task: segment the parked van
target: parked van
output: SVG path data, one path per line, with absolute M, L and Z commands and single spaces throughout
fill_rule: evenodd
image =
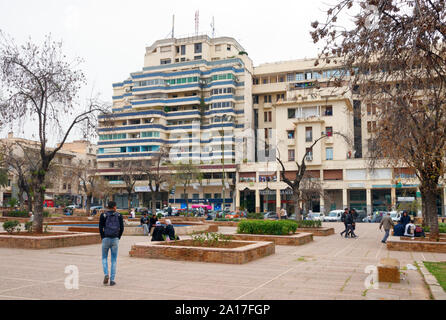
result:
M 324 216 L 324 220 L 322 221 L 329 222 L 337 222 L 341 221 L 342 213 L 343 215 L 344 210 L 333 210 L 329 212 L 328 215 Z

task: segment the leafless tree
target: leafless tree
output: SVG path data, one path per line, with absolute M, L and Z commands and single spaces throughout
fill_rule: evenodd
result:
M 164 187 L 172 184 L 172 173 L 168 170 L 169 156 L 169 151 L 167 147 L 162 147 L 148 160 L 144 161 L 141 167 L 141 171 L 147 179 L 152 198 L 151 205 L 152 212 L 156 212 L 156 199 L 161 193 Z
M 326 22 L 322 23 L 316 21 L 311 24 L 314 30 L 311 34 L 315 42 L 322 43 L 323 47 L 318 63 L 323 62 L 329 64 L 335 62 L 345 71 L 338 82 L 347 81 L 353 92 L 365 103 L 375 104 L 377 110 L 375 118 L 377 128 L 371 137 L 369 154 L 371 167 L 378 162 L 393 165 L 402 163 L 408 167 L 414 168 L 420 184 L 423 206 L 423 216 L 431 230 L 431 239 L 438 239 L 438 224 L 436 203 L 439 181 L 444 178 L 445 168 L 446 126 L 446 45 L 446 2 L 441 0 L 357 0 L 341 0 L 328 10 Z M 354 26 L 348 29 L 339 26 L 337 20 L 354 12 Z
M 144 178 L 144 174 L 141 170 L 141 162 L 139 161 L 128 160 L 124 158 L 117 162 L 117 166 L 121 174 L 122 179 L 124 182 L 125 186 L 124 188 L 127 193 L 128 197 L 128 209 L 131 209 L 132 202 L 132 198 L 135 192 L 134 189 L 136 182 L 141 180 Z
M 85 83 L 85 77 L 81 70 L 77 69 L 80 59 L 76 59 L 72 62 L 68 62 L 68 58 L 62 53 L 62 43 L 53 41 L 49 35 L 42 44 L 38 45 L 29 40 L 23 45 L 18 45 L 3 33 L 0 33 L 0 90 L 3 94 L 0 98 L 0 114 L 3 124 L 13 122 L 20 118 L 37 123 L 38 131 L 36 135 L 38 139 L 39 159 L 36 170 L 32 171 L 31 181 L 34 191 L 34 216 L 33 229 L 38 233 L 43 232 L 43 203 L 47 186 L 45 182 L 50 165 L 56 155 L 61 149 L 72 131 L 76 128 L 92 128 L 97 124 L 96 115 L 100 112 L 107 113 L 107 108 L 95 99 L 90 99 L 86 104 L 80 105 L 78 101 L 78 94 L 80 89 Z M 60 139 L 56 148 L 48 148 L 48 138 L 53 137 L 59 132 Z

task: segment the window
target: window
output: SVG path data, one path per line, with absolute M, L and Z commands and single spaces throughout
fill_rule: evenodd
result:
M 230 51 L 231 49 L 231 45 L 227 45 L 227 51 Z
M 330 137 L 333 135 L 333 128 L 331 127 L 326 127 L 326 134 L 329 138 Z
M 185 55 L 186 53 L 186 46 L 185 45 L 181 45 L 181 55 Z
M 215 193 L 214 195 L 214 199 L 220 199 L 221 198 L 221 194 L 219 193 Z
M 205 199 L 211 199 L 212 198 L 212 194 L 208 193 L 205 193 L 204 196 Z
M 109 168 L 114 168 L 114 162 L 109 162 Z
M 202 51 L 202 43 L 195 43 L 194 46 L 194 53 L 201 53 Z
M 264 112 L 264 122 L 271 122 L 272 120 L 272 112 L 270 111 L 266 112 Z
M 289 82 L 293 81 L 294 77 L 294 74 L 287 74 L 287 82 Z
M 199 199 L 199 194 L 195 193 L 193 195 L 193 199 Z
M 288 161 L 295 161 L 295 150 L 293 149 L 289 149 L 288 152 Z
M 289 139 L 294 139 L 295 137 L 295 132 L 293 129 L 292 131 L 291 130 L 287 131 L 288 140 Z
M 280 100 L 284 100 L 284 94 L 277 94 L 276 97 L 276 102 Z
M 333 109 L 331 105 L 330 106 L 326 106 L 325 109 L 325 116 L 332 116 L 333 114 Z
M 312 148 L 306 148 L 306 160 L 308 161 L 312 161 L 313 159 Z
M 253 102 L 254 104 L 258 104 L 259 102 L 259 96 L 258 95 L 254 95 L 253 98 Z
M 306 127 L 305 130 L 305 134 L 306 142 L 311 142 L 313 141 L 312 134 L 312 127 Z
M 66 184 L 63 184 L 63 190 L 66 190 Z
M 161 59 L 160 62 L 161 65 L 170 64 L 171 63 L 171 59 L 170 58 L 168 59 Z
M 333 148 L 331 147 L 327 147 L 326 150 L 326 160 L 333 160 Z
M 68 184 L 68 191 L 71 191 L 71 184 Z
M 306 72 L 305 77 L 306 80 L 308 80 L 312 79 L 312 72 Z
M 272 101 L 272 96 L 270 95 L 265 95 L 264 98 L 264 103 L 271 103 Z
M 294 108 L 289 108 L 288 111 L 288 119 L 295 118 L 296 118 L 296 109 Z
M 305 80 L 304 74 L 302 73 L 297 73 L 295 76 L 295 80 L 298 81 Z
M 201 54 L 200 56 L 194 56 L 194 60 L 201 60 L 202 58 Z
M 259 79 L 255 78 L 253 78 L 253 85 L 258 85 L 259 83 Z
M 284 76 L 280 76 L 279 78 L 279 82 L 284 82 L 285 81 L 285 77 Z

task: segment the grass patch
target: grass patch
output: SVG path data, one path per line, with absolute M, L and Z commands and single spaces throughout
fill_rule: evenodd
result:
M 349 276 L 349 278 L 347 278 L 344 284 L 341 288 L 340 290 L 342 293 L 350 280 L 351 280 L 352 276 Z
M 446 262 L 424 262 L 425 267 L 426 267 L 431 274 L 434 275 L 437 280 L 443 289 L 444 290 L 446 291 Z

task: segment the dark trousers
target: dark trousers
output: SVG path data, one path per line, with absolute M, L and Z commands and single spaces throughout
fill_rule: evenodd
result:
M 347 227 L 347 232 L 345 237 L 347 238 L 348 236 L 349 235 L 353 237 L 357 237 L 356 236 L 354 232 L 354 229 L 352 224 L 348 224 Z
M 345 228 L 344 231 L 341 232 L 341 236 L 348 231 L 347 229 L 347 225 L 348 224 L 344 223 Z

